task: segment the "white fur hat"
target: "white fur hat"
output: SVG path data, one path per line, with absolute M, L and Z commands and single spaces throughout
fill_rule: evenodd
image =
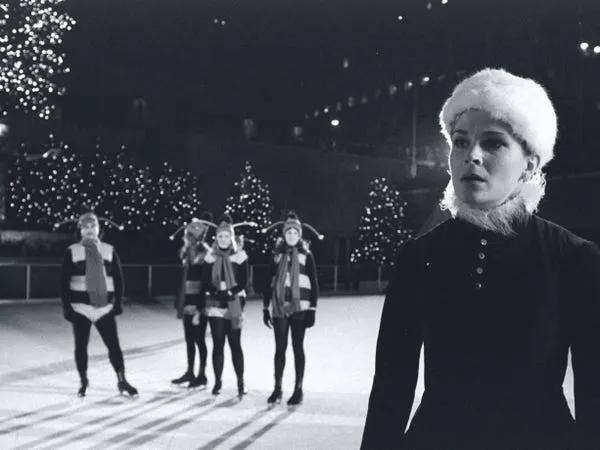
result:
M 543 87 L 533 80 L 520 77 L 501 69 L 492 69 L 486 68 L 463 80 L 454 90 L 451 96 L 445 103 L 439 115 L 442 132 L 450 145 L 453 126 L 458 116 L 469 109 L 479 109 L 487 112 L 494 118 L 510 125 L 514 134 L 526 142 L 528 149 L 540 157 L 540 167 L 544 166 L 555 156 L 553 151 L 557 134 L 557 116 L 549 96 Z

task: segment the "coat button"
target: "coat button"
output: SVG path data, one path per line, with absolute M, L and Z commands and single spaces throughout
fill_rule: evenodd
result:
M 486 246 L 487 244 L 487 240 L 484 238 L 482 238 L 481 241 L 480 240 L 482 246 Z
M 483 272 L 483 268 L 481 267 L 477 267 L 476 269 L 476 273 L 479 275 L 481 275 Z
M 485 259 L 485 255 L 486 256 L 483 252 L 479 252 L 478 257 L 481 260 Z
M 479 290 L 483 287 L 482 283 L 477 282 L 476 284 L 475 282 L 475 287 L 478 291 Z

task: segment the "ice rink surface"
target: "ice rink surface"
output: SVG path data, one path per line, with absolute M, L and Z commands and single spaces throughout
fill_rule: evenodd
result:
M 281 404 L 269 408 L 266 400 L 273 388 L 273 365 L 274 341 L 272 332 L 262 324 L 262 305 L 260 301 L 249 301 L 241 340 L 245 358 L 245 379 L 249 392 L 241 401 L 237 399 L 235 377 L 229 353 L 226 347 L 222 394 L 216 397 L 210 394 L 214 378 L 210 356 L 212 342 L 207 332 L 209 386 L 207 390 L 190 390 L 171 385 L 169 380 L 184 373 L 186 362 L 183 328 L 169 301 L 144 304 L 128 303 L 118 321 L 121 344 L 124 352 L 127 378 L 140 392 L 139 397 L 131 399 L 118 394 L 115 375 L 109 363 L 106 350 L 97 332 L 92 330 L 89 348 L 88 395 L 83 400 L 76 396 L 79 382 L 73 359 L 73 341 L 71 325 L 63 319 L 60 303 L 0 305 L 0 449 L 110 449 L 114 448 L 171 449 L 355 449 L 359 447 L 374 368 L 374 353 L 383 296 L 325 297 L 320 300 L 315 327 L 307 331 L 305 342 L 306 362 L 303 404 L 289 409 L 285 403 L 293 388 L 294 378 L 293 356 L 290 341 L 283 384 L 284 398 Z M 571 367 L 564 384 L 569 405 L 573 407 Z M 423 390 L 423 374 L 420 370 L 415 407 Z

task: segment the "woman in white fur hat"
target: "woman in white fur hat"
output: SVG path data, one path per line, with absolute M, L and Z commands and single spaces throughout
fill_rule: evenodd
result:
M 441 203 L 453 217 L 418 239 L 408 241 L 400 250 L 384 305 L 378 338 L 375 373 L 362 442 L 362 449 L 561 449 L 600 448 L 600 250 L 597 245 L 533 214 L 544 194 L 545 182 L 541 169 L 552 159 L 557 130 L 557 117 L 546 91 L 535 81 L 516 76 L 503 70 L 485 69 L 461 82 L 444 105 L 440 114 L 441 129 L 451 148 L 449 160 L 451 178 Z M 413 402 L 422 344 L 425 352 L 425 391 L 418 409 L 406 431 Z M 575 380 L 575 420 L 571 414 L 562 387 L 570 348 Z

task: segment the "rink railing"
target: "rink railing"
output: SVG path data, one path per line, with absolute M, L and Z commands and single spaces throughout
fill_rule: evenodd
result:
M 60 271 L 61 267 L 59 263 L 36 263 L 12 261 L 1 261 L 0 268 L 0 299 L 21 299 L 25 300 L 55 298 L 60 295 Z M 125 296 L 132 298 L 150 298 L 175 295 L 181 283 L 181 266 L 176 264 L 123 264 L 125 284 Z M 317 270 L 320 289 L 324 293 L 382 293 L 387 285 L 386 269 L 374 267 L 357 266 L 317 265 Z M 257 294 L 265 284 L 267 265 L 251 265 L 249 271 L 249 295 Z

